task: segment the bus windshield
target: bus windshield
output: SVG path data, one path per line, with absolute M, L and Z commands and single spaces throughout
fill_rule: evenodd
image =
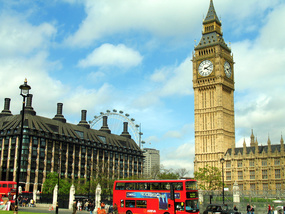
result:
M 186 200 L 185 207 L 186 205 L 186 212 L 197 212 L 198 209 L 199 211 L 199 207 L 198 200 Z

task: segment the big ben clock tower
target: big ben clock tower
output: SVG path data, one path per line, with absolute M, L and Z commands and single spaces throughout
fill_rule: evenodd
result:
M 210 0 L 210 4 L 208 12 L 203 22 L 203 26 L 202 37 L 199 43 L 195 48 L 195 52 L 193 55 L 193 77 L 194 99 L 195 129 L 195 153 L 194 170 L 196 171 L 201 167 L 208 165 L 213 166 L 219 166 L 221 158 L 228 148 L 233 148 L 235 144 L 234 106 L 234 78 L 233 57 L 230 49 L 224 41 L 222 32 L 221 23 L 216 14 L 212 0 Z

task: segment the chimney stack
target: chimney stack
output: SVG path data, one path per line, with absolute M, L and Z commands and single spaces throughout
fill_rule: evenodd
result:
M 25 114 L 37 115 L 36 114 L 36 113 L 33 108 L 32 105 L 32 101 L 33 95 L 31 94 L 30 93 L 27 97 L 27 99 L 25 109 Z
M 124 122 L 123 125 L 124 126 L 123 131 L 121 135 L 121 136 L 131 139 L 131 136 L 128 131 L 128 122 Z
M 102 131 L 110 134 L 111 132 L 111 131 L 108 127 L 107 120 L 107 116 L 103 116 L 103 125 L 100 129 L 100 131 Z
M 53 119 L 56 120 L 66 123 L 66 120 L 62 114 L 63 104 L 61 103 L 57 103 L 57 113 Z
M 4 108 L 0 114 L 0 117 L 5 116 L 11 116 L 12 114 L 10 110 L 10 103 L 11 99 L 9 98 L 5 98 L 4 107 Z
M 82 110 L 81 113 L 81 120 L 78 125 L 78 126 L 82 126 L 88 128 L 90 128 L 90 126 L 86 120 L 86 118 L 87 110 Z

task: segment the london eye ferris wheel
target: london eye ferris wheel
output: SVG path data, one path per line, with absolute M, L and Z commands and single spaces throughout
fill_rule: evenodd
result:
M 89 122 L 91 128 L 98 130 L 100 129 L 102 125 L 103 117 L 106 116 L 108 117 L 108 126 L 112 133 L 115 134 L 119 135 L 122 133 L 123 129 L 123 122 L 128 122 L 129 132 L 133 140 L 137 143 L 140 148 L 142 148 L 142 144 L 145 143 L 141 140 L 141 136 L 144 134 L 141 132 L 141 125 L 136 124 L 134 118 L 130 118 L 130 116 L 128 113 L 124 113 L 122 110 L 118 111 L 115 109 L 111 110 L 113 111 L 107 110 L 105 111 L 107 112 L 100 112 L 100 115 L 96 116 L 94 116 L 94 119 L 90 121 Z

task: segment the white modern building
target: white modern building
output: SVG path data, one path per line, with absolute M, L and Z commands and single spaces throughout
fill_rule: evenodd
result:
M 145 177 L 151 177 L 153 172 L 160 169 L 160 154 L 159 150 L 158 150 L 151 148 L 144 148 L 143 150 L 145 158 L 144 159 L 144 170 L 143 172 Z

